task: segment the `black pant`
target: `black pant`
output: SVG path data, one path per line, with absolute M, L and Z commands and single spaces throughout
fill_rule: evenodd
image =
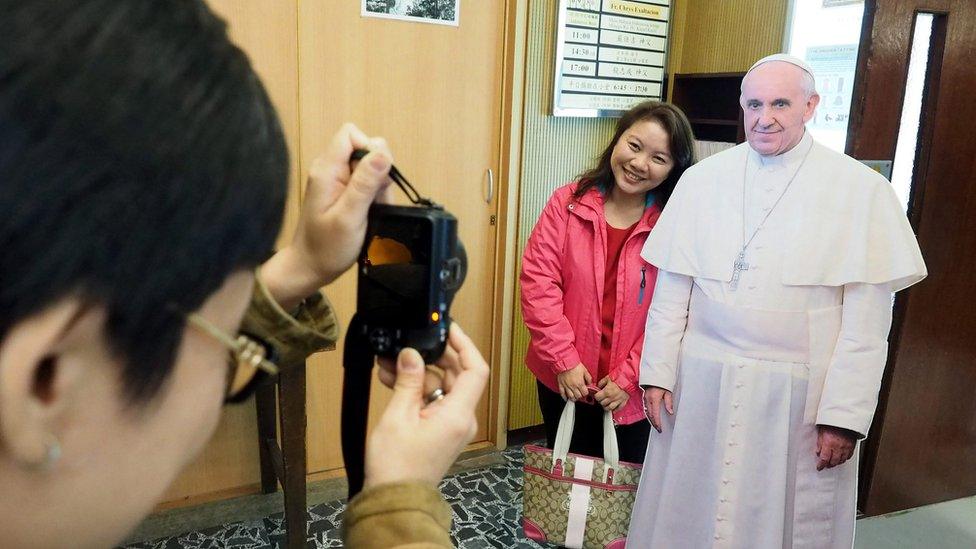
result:
M 594 457 L 603 458 L 603 408 L 597 404 L 587 404 L 576 402 L 574 429 L 569 452 Z M 620 425 L 616 427 L 620 460 L 639 464 L 643 463 L 650 433 L 650 424 L 645 419 L 629 425 Z M 565 406 L 565 402 L 558 392 L 554 392 L 540 382 L 537 382 L 538 396 L 546 431 L 547 447 L 553 448 L 561 415 Z

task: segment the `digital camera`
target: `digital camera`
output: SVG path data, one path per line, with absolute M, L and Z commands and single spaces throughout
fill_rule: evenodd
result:
M 366 236 L 358 264 L 357 312 L 362 337 L 376 356 L 395 358 L 401 350 L 408 347 L 416 349 L 428 364 L 435 362 L 444 352 L 451 320 L 449 312 L 453 297 L 464 281 L 467 268 L 466 252 L 457 235 L 457 219 L 438 205 L 420 196 L 395 168 L 391 168 L 391 176 L 417 206 L 375 204 L 370 208 Z

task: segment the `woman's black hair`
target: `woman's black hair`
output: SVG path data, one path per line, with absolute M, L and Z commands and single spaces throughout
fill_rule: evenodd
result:
M 636 123 L 649 120 L 657 121 L 670 136 L 669 148 L 674 165 L 666 180 L 650 191 L 655 203 L 660 207 L 664 207 L 684 171 L 694 163 L 694 136 L 688 119 L 679 108 L 669 103 L 654 101 L 645 101 L 631 108 L 618 120 L 614 135 L 599 157 L 596 166 L 579 175 L 574 197 L 579 199 L 594 187 L 605 191 L 612 188 L 614 180 L 611 164 L 613 150 L 621 136 Z
M 149 399 L 169 376 L 185 326 L 184 319 L 168 310 L 195 311 L 233 272 L 254 267 L 270 252 L 281 223 L 289 164 L 283 132 L 269 98 L 244 53 L 229 41 L 225 24 L 199 0 L 0 0 L 0 161 L 0 339 L 19 322 L 69 294 L 105 308 L 107 342 L 125 365 L 121 376 L 127 396 L 135 402 Z

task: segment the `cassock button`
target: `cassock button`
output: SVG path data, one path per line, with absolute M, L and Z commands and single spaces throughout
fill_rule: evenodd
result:
M 715 540 L 720 540 L 723 538 L 719 535 L 717 533 L 714 537 Z
M 743 387 L 743 383 L 739 382 L 740 383 L 736 383 L 735 387 L 737 388 L 741 388 Z
M 731 482 L 729 479 L 724 479 L 723 478 L 722 483 L 727 485 L 728 484 Z
M 735 403 L 733 403 L 733 408 L 739 408 L 741 404 L 737 402 Z
M 723 463 L 728 466 L 732 465 L 733 462 L 731 460 L 727 460 Z

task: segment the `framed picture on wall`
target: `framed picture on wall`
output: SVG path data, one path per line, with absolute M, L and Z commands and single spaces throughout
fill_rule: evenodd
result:
M 554 76 L 553 115 L 583 117 L 618 116 L 635 104 L 648 99 L 662 100 L 667 57 L 671 0 L 559 0 Z
M 406 21 L 458 26 L 459 22 L 459 6 L 460 0 L 362 0 L 362 17 L 374 17 Z

